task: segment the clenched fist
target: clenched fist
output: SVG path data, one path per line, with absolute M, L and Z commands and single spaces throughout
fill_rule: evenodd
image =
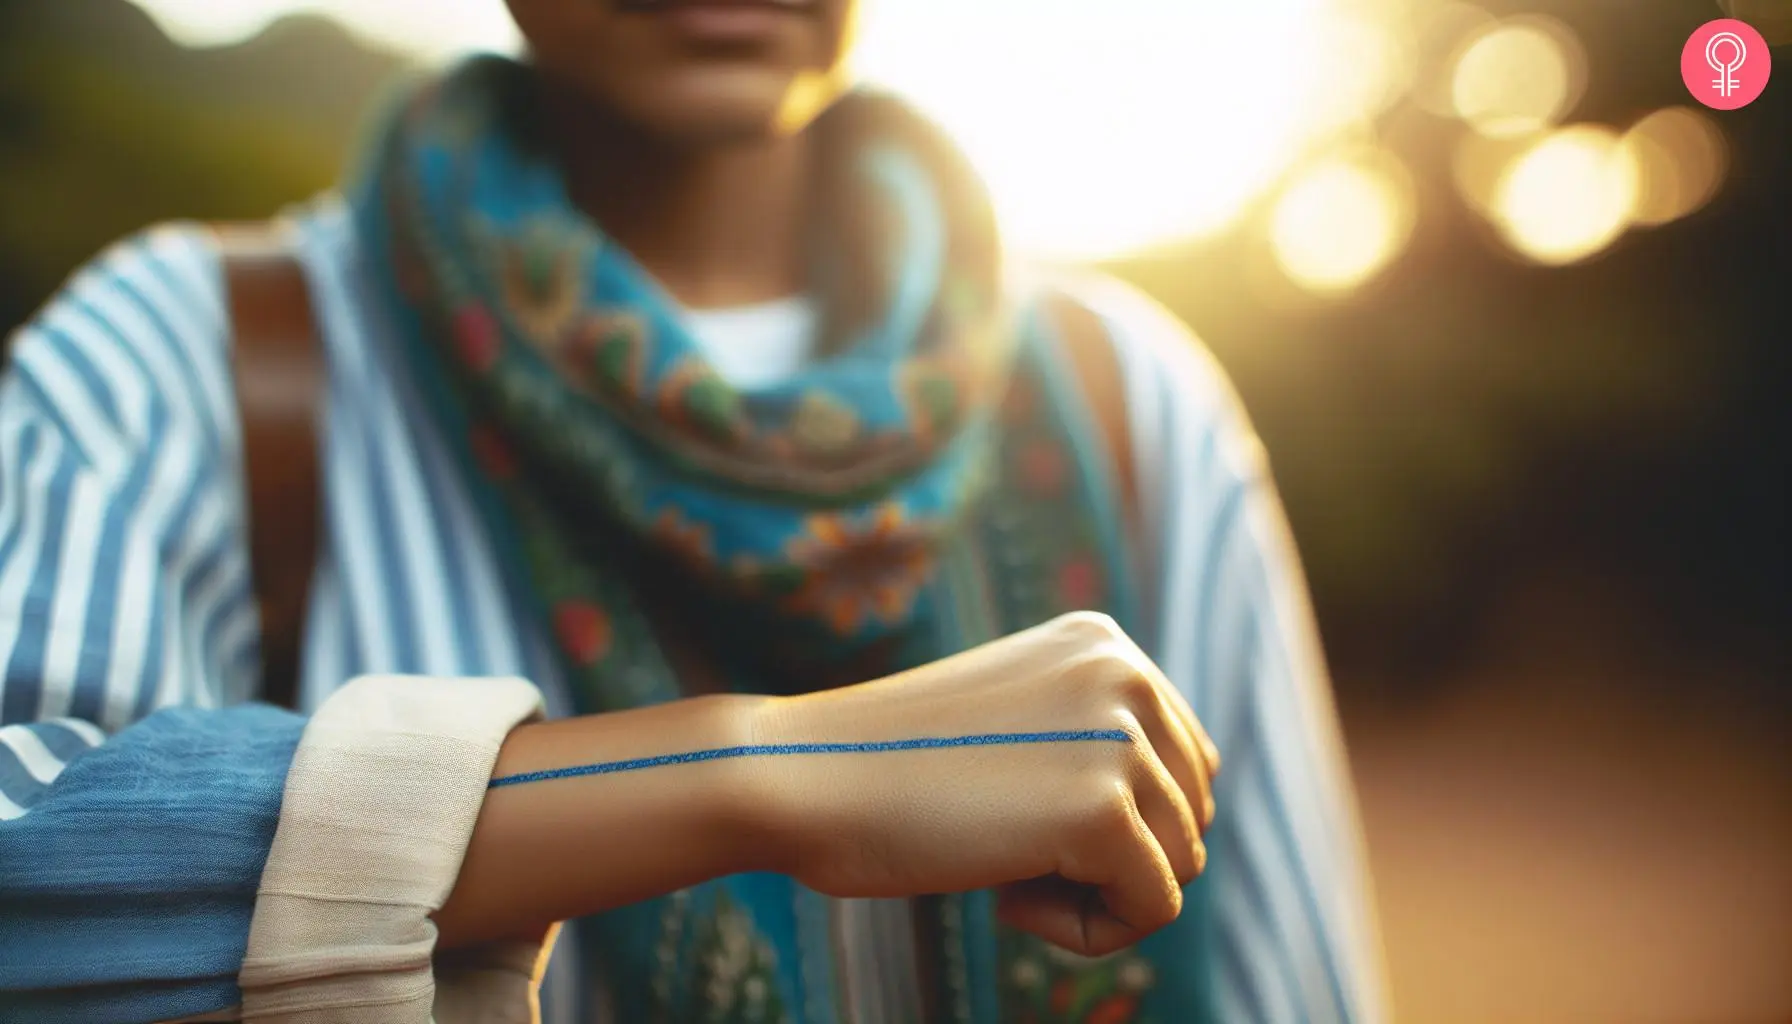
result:
M 753 743 L 777 747 L 818 745 L 827 752 L 748 759 L 749 791 L 765 803 L 778 870 L 823 893 L 841 897 L 897 897 L 998 887 L 1003 921 L 1079 954 L 1100 955 L 1136 942 L 1179 915 L 1182 890 L 1206 865 L 1202 835 L 1215 814 L 1210 788 L 1220 757 L 1183 698 L 1109 617 L 1079 612 L 903 674 L 847 688 L 767 701 L 753 720 Z

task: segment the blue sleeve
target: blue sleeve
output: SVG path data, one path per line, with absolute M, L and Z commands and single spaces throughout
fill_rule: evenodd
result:
M 1223 808 L 1208 839 L 1216 876 L 1215 912 L 1222 938 L 1218 989 L 1234 1020 L 1373 1023 L 1383 1020 L 1378 949 L 1354 796 L 1335 708 L 1301 574 L 1275 492 L 1266 478 L 1242 482 L 1223 501 L 1223 518 L 1209 541 L 1212 569 L 1196 624 L 1205 656 L 1197 674 L 1203 704 L 1212 709 L 1225 766 L 1216 784 L 1216 803 Z
M 1243 1024 L 1376 1024 L 1385 1019 L 1378 939 L 1355 800 L 1330 686 L 1302 572 L 1260 445 L 1224 375 L 1186 329 L 1145 298 L 1109 282 L 1093 282 L 1081 296 L 1108 327 L 1124 372 L 1145 550 L 1139 551 L 1150 619 L 1141 641 L 1184 694 L 1219 747 L 1224 765 L 1215 783 L 1217 818 L 1207 838 L 1215 962 L 1209 965 L 1221 1020 Z
M 239 1002 L 236 977 L 244 956 L 257 885 L 278 821 L 284 777 L 303 727 L 303 718 L 265 705 L 246 704 L 227 709 L 166 709 L 73 757 L 25 815 L 0 823 L 0 1008 L 0 1020 L 46 1024 L 167 1020 L 227 1008 Z
M 119 245 L 80 272 L 37 318 L 14 335 L 0 393 L 0 1022 L 161 1020 L 225 1009 L 236 1003 L 235 979 L 301 718 L 248 705 L 259 663 L 257 620 L 244 541 L 239 432 L 231 391 L 221 269 L 202 232 L 166 228 Z

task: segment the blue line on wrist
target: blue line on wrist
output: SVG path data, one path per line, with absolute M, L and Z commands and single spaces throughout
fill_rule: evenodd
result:
M 869 753 L 960 747 L 1096 741 L 1129 742 L 1133 737 L 1122 729 L 979 734 L 955 737 L 932 737 L 890 741 L 857 743 L 816 743 L 743 745 L 513 774 L 492 779 L 488 789 L 554 779 L 610 774 L 669 765 L 693 763 L 741 757 L 810 754 Z

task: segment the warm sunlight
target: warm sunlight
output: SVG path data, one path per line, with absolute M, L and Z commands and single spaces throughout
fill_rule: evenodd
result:
M 175 40 L 192 46 L 215 45 L 234 42 L 253 34 L 280 16 L 298 13 L 324 14 L 349 26 L 365 38 L 399 50 L 434 58 L 476 48 L 510 51 L 517 45 L 517 36 L 502 0 L 133 0 L 152 15 Z
M 1455 61 L 1451 92 L 1455 113 L 1479 132 L 1490 137 L 1503 138 L 1527 134 L 1555 124 L 1576 102 L 1584 85 L 1584 56 L 1573 34 L 1558 21 L 1534 16 L 1491 24 L 1464 46 Z
M 980 0 L 944 14 L 933 4 L 908 1 L 876 4 L 867 20 L 860 66 L 867 78 L 896 87 L 944 122 L 990 181 L 1008 234 L 1020 246 L 1058 256 L 1104 256 L 1158 241 L 1202 235 L 1226 226 L 1294 158 L 1305 139 L 1301 115 L 1318 51 L 1318 0 L 1262 0 L 1248 5 L 1166 0 L 1111 0 L 1105 3 L 1040 3 L 1035 0 Z
M 1405 84 L 1407 56 L 1383 23 L 1345 16 L 1343 0 L 975 0 L 871 0 L 867 7 L 858 65 L 863 77 L 907 95 L 953 132 L 990 183 L 1011 239 L 1022 249 L 1070 259 L 1108 256 L 1160 242 L 1209 235 L 1229 225 L 1306 151 L 1329 133 L 1377 113 Z M 329 13 L 369 38 L 434 58 L 475 47 L 514 48 L 515 37 L 499 0 L 140 0 L 177 39 L 201 45 L 239 38 L 281 14 L 302 10 Z
M 1473 209 L 1485 216 L 1493 216 L 1499 188 L 1508 170 L 1516 160 L 1535 144 L 1536 137 L 1492 138 L 1471 131 L 1462 133 L 1456 142 L 1452 163 L 1452 178 L 1463 200 Z
M 1727 150 L 1722 132 L 1709 116 L 1686 106 L 1662 109 L 1642 119 L 1624 135 L 1622 143 L 1637 166 L 1640 177 L 1638 203 L 1631 219 L 1638 224 L 1652 227 L 1687 216 L 1705 205 L 1721 186 L 1727 167 Z
M 1338 293 L 1356 288 L 1382 269 L 1397 255 L 1409 236 L 1413 218 L 1412 186 L 1408 175 L 1394 158 L 1385 154 L 1366 154 L 1358 157 L 1329 159 L 1308 170 L 1289 187 L 1278 200 L 1272 220 L 1272 237 L 1277 261 L 1292 280 L 1313 292 Z
M 1616 133 L 1600 126 L 1580 125 L 1552 133 L 1516 159 L 1500 181 L 1494 195 L 1494 214 L 1508 241 L 1520 252 L 1542 264 L 1565 264 L 1590 256 L 1611 244 L 1627 228 L 1638 194 L 1638 167 Z

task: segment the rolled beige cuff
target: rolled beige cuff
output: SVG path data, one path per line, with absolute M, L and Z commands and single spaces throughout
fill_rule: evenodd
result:
M 429 916 L 444 903 L 457 877 L 500 746 L 511 729 L 542 714 L 540 693 L 521 679 L 364 676 L 349 683 L 320 706 L 305 730 L 287 778 L 276 836 L 260 883 L 240 982 L 243 1020 L 287 1024 L 524 1024 L 537 1018 L 534 980 L 549 943 L 505 943 L 435 957 L 436 928 Z

